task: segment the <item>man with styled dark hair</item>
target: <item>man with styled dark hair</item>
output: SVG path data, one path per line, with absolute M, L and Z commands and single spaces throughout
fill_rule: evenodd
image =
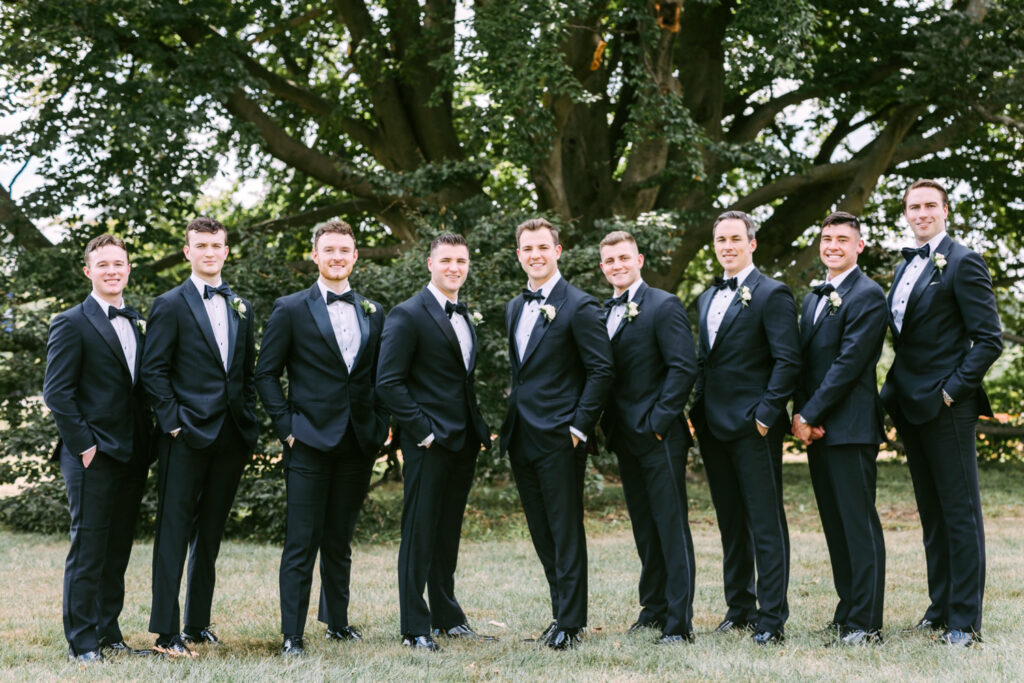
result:
M 611 341 L 615 367 L 615 380 L 602 422 L 607 444 L 617 455 L 624 492 L 641 565 L 639 596 L 642 610 L 629 632 L 655 627 L 661 631 L 660 644 L 685 643 L 693 641 L 694 551 L 689 527 L 685 479 L 688 448 L 694 444 L 685 417 L 685 406 L 696 377 L 697 367 L 693 340 L 685 309 L 677 296 L 647 285 L 640 274 L 645 260 L 631 234 L 619 230 L 605 235 L 600 244 L 600 266 L 615 294 L 605 302 L 606 329 Z
M 265 327 L 254 381 L 284 449 L 287 499 L 286 534 L 280 569 L 282 655 L 305 654 L 303 635 L 316 556 L 321 553 L 322 617 L 327 623 L 328 639 L 360 641 L 362 636 L 348 621 L 352 537 L 359 512 L 368 490 L 373 464 L 388 432 L 388 415 L 374 404 L 377 355 L 384 321 L 383 306 L 353 291 L 348 281 L 358 256 L 352 227 L 342 221 L 331 221 L 315 227 L 311 257 L 318 268 L 319 278 L 311 288 L 278 299 Z M 287 369 L 288 397 L 280 380 Z
M 976 428 L 979 415 L 993 415 L 981 380 L 1002 351 L 1002 332 L 989 272 L 983 257 L 947 236 L 948 199 L 945 188 L 933 179 L 914 181 L 903 196 L 904 217 L 915 237 L 916 246 L 902 249 L 903 261 L 896 270 L 888 299 L 895 357 L 880 395 L 905 447 L 923 529 L 930 605 L 915 628 L 923 632 L 942 631 L 941 639 L 950 646 L 970 647 L 980 640 L 985 574 L 984 530 L 977 473 Z
M 193 269 L 188 281 L 156 298 L 151 308 L 148 339 L 140 373 L 152 401 L 163 440 L 159 456 L 159 494 L 153 569 L 153 600 L 149 631 L 158 634 L 155 649 L 169 657 L 193 657 L 189 644 L 219 644 L 218 636 L 210 628 L 216 561 L 224 529 L 242 472 L 257 441 L 258 425 L 255 414 L 256 391 L 252 372 L 255 358 L 253 317 L 250 303 L 235 294 L 221 278 L 221 271 L 229 251 L 225 226 L 212 219 L 201 216 L 187 225 L 184 252 Z M 183 631 L 178 598 L 187 550 L 189 555 L 188 578 Z
M 531 219 L 517 226 L 517 256 L 528 277 L 528 288 L 507 304 L 505 313 L 511 368 L 508 412 L 501 431 L 501 452 L 509 451 L 511 465 L 536 552 L 542 564 L 549 587 L 553 619 L 539 640 L 556 650 L 566 650 L 580 644 L 587 619 L 587 557 L 583 513 L 583 487 L 587 453 L 586 444 L 595 427 L 613 378 L 611 347 L 596 300 L 564 280 L 557 268 L 561 252 L 557 229 L 544 219 Z
M 880 644 L 884 602 L 885 562 L 884 536 L 875 506 L 877 449 L 884 436 L 881 406 L 877 391 L 876 368 L 887 326 L 888 312 L 882 288 L 858 269 L 857 260 L 865 245 L 857 217 L 845 212 L 834 212 L 823 221 L 819 241 L 819 255 L 827 270 L 827 279 L 804 298 L 801 319 L 802 369 L 794 397 L 793 434 L 807 446 L 810 475 L 831 561 L 834 583 L 839 600 L 829 626 L 840 645 Z
M 403 462 L 404 494 L 398 573 L 402 643 L 409 648 L 439 651 L 435 636 L 471 640 L 495 640 L 474 632 L 455 595 L 455 576 L 464 512 L 481 446 L 490 447 L 490 432 L 481 415 L 473 385 L 478 346 L 473 315 L 457 296 L 469 273 L 469 248 L 463 236 L 444 232 L 432 241 L 426 264 L 432 278 L 425 288 L 391 310 L 384 324 L 377 371 L 377 392 L 398 423 Z M 430 607 L 422 595 L 426 586 Z
M 787 618 L 790 547 L 782 495 L 782 440 L 789 427 L 786 405 L 795 387 L 800 367 L 798 327 L 793 297 L 787 285 L 761 274 L 754 265 L 756 221 L 744 212 L 726 211 L 718 217 L 713 228 L 713 247 L 724 272 L 699 298 L 699 374 L 695 388 L 691 417 L 699 442 L 722 539 L 724 588 L 728 611 L 715 631 L 721 633 L 753 629 L 752 640 L 760 646 L 782 642 Z
M 90 240 L 85 250 L 83 272 L 93 285 L 90 295 L 80 304 L 52 319 L 49 331 L 43 398 L 55 420 L 60 437 L 51 456 L 60 462 L 69 504 L 71 546 L 65 563 L 62 612 L 69 659 L 85 666 L 104 660 L 104 654 L 150 654 L 150 650 L 134 650 L 125 643 L 117 620 L 124 606 L 124 575 L 129 561 L 141 499 L 151 459 L 150 442 L 152 419 L 139 378 L 139 366 L 145 342 L 145 322 L 122 298 L 129 279 L 130 265 L 124 241 L 105 233 Z

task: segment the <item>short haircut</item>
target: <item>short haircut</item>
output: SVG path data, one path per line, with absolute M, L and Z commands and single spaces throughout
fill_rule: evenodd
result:
M 446 232 L 438 235 L 431 242 L 429 251 L 431 256 L 437 248 L 441 246 L 463 246 L 468 250 L 468 244 L 465 238 L 460 234 Z
M 338 234 L 351 236 L 355 243 L 355 235 L 353 229 L 347 222 L 339 220 L 322 222 L 315 227 L 312 241 L 314 250 L 317 248 L 318 242 L 321 237 L 326 234 Z
M 837 211 L 828 215 L 823 221 L 821 225 L 822 230 L 826 227 L 837 225 L 849 225 L 860 234 L 861 230 L 859 219 L 852 214 L 842 211 Z
M 902 200 L 904 213 L 906 211 L 907 205 L 907 199 L 911 190 L 917 189 L 922 187 L 935 189 L 939 191 L 942 197 L 942 202 L 944 206 L 948 206 L 948 194 L 944 186 L 936 180 L 930 179 L 919 179 L 911 184 L 905 191 Z
M 752 216 L 742 211 L 729 210 L 724 212 L 717 217 L 713 226 L 713 236 L 715 229 L 719 224 L 726 220 L 741 220 L 746 225 L 748 240 L 754 240 L 758 226 Z
M 89 255 L 93 252 L 101 248 L 108 246 L 115 246 L 125 251 L 127 257 L 127 249 L 123 240 L 109 233 L 105 233 L 91 239 L 86 245 L 83 256 L 84 262 L 87 266 L 89 263 Z
M 214 234 L 220 231 L 224 231 L 225 235 L 225 243 L 227 240 L 227 229 L 220 223 L 212 218 L 200 216 L 194 219 L 187 225 L 186 232 L 186 244 L 189 244 L 189 232 Z
M 554 245 L 557 246 L 560 244 L 559 237 L 559 231 L 548 220 L 541 218 L 527 219 L 516 227 L 516 242 L 518 246 L 522 233 L 526 231 L 536 231 L 545 228 L 549 230 L 552 236 Z

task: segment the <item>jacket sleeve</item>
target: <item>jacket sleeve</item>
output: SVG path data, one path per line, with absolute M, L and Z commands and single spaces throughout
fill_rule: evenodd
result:
M 145 390 L 150 397 L 160 430 L 165 434 L 181 427 L 178 415 L 179 404 L 170 381 L 171 363 L 175 357 L 178 339 L 177 318 L 168 299 L 164 297 L 159 297 L 153 302 L 147 324 L 147 337 L 141 369 L 141 377 Z
M 1002 332 L 989 271 L 982 257 L 970 250 L 961 261 L 954 275 L 954 293 L 967 334 L 972 343 L 971 347 L 945 384 L 943 388 L 955 401 L 962 400 L 980 387 L 984 375 L 1002 352 Z
M 282 305 L 282 300 L 278 299 L 264 329 L 261 346 L 255 369 L 254 382 L 265 409 L 271 418 L 276 435 L 282 442 L 292 433 L 292 414 L 281 384 L 281 380 L 291 346 L 292 327 L 286 306 Z
M 411 315 L 405 308 L 400 306 L 393 309 L 386 317 L 382 331 L 376 378 L 376 390 L 385 405 L 404 430 L 418 443 L 427 438 L 433 431 L 429 418 L 425 415 L 408 390 L 407 383 L 411 370 L 418 340 L 415 325 Z
M 665 434 L 674 418 L 683 415 L 687 399 L 694 385 L 697 375 L 697 363 L 693 338 L 685 309 L 680 300 L 673 296 L 665 301 L 654 314 L 658 317 L 655 326 L 656 341 L 667 366 L 666 375 L 662 384 L 660 394 L 650 413 L 650 424 L 656 434 Z
M 572 330 L 578 354 L 584 367 L 586 375 L 584 386 L 577 404 L 571 426 L 586 434 L 592 434 L 614 378 L 611 344 L 596 301 L 589 297 L 575 310 L 572 321 Z
M 61 438 L 71 453 L 77 455 L 96 445 L 96 440 L 81 410 L 76 397 L 76 387 L 79 380 L 82 361 L 82 337 L 68 316 L 62 314 L 53 319 L 50 326 L 47 347 L 47 360 L 43 390 L 44 401 L 54 418 Z
M 788 287 L 780 285 L 771 292 L 762 312 L 762 324 L 772 360 L 772 369 L 764 393 L 755 413 L 755 418 L 763 424 L 769 426 L 773 425 L 785 409 L 786 404 L 793 392 L 800 372 L 799 333 L 794 299 Z

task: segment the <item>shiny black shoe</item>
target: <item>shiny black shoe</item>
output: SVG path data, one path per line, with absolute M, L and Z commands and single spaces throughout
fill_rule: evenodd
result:
M 99 650 L 92 650 L 77 654 L 69 646 L 68 655 L 69 661 L 74 663 L 79 666 L 86 667 L 102 663 L 106 660 Z
M 970 648 L 981 642 L 980 634 L 970 631 L 965 631 L 957 629 L 947 629 L 938 640 L 937 642 L 953 647 Z
M 544 645 L 545 646 L 557 629 L 557 621 L 552 620 L 545 628 L 537 638 L 525 638 L 522 642 L 531 642 Z
M 162 656 L 169 658 L 195 658 L 196 654 L 189 649 L 182 638 L 181 634 L 173 634 L 171 635 L 162 635 L 157 639 L 153 649 Z
M 213 632 L 209 626 L 195 631 L 187 628 L 181 632 L 182 641 L 187 645 L 199 645 L 203 644 L 220 645 L 221 643 L 215 632 Z
M 432 636 L 443 636 L 456 639 L 489 642 L 497 641 L 497 637 L 483 635 L 476 632 L 466 623 L 446 629 L 440 629 L 436 628 L 432 630 Z
M 841 646 L 880 645 L 883 641 L 880 630 L 870 630 L 858 629 L 850 627 L 845 627 L 840 631 L 834 645 Z
M 281 652 L 281 657 L 301 656 L 305 654 L 303 638 L 300 636 L 284 636 Z
M 740 620 L 733 620 L 729 618 L 725 618 L 714 630 L 715 633 L 734 633 L 742 631 L 752 631 L 754 627 L 753 622 Z
M 776 632 L 766 631 L 756 631 L 751 637 L 752 641 L 756 644 L 760 646 L 774 645 L 783 643 L 785 640 L 784 631 L 780 630 Z
M 688 634 L 664 634 L 659 638 L 655 640 L 655 644 L 661 645 L 684 644 L 693 643 L 695 639 L 694 634 L 691 630 Z
M 572 629 L 567 629 L 557 628 L 546 643 L 549 648 L 560 651 L 572 649 L 582 644 L 582 636 L 581 629 L 576 628 Z
M 420 635 L 404 634 L 402 642 L 403 646 L 409 647 L 409 648 L 434 652 L 439 652 L 441 649 L 430 635 Z
M 664 622 L 656 619 L 650 620 L 645 620 L 637 619 L 627 630 L 627 634 L 635 634 L 644 630 L 645 629 L 653 629 L 662 630 L 665 626 Z
M 113 656 L 120 656 L 124 655 L 133 656 L 149 656 L 155 652 L 151 649 L 135 649 L 128 646 L 124 639 L 113 643 L 102 643 L 100 649 L 101 653 L 108 657 Z
M 946 625 L 939 622 L 930 620 L 926 617 L 922 617 L 916 625 L 909 629 L 910 632 L 933 632 L 946 630 Z
M 331 640 L 362 641 L 363 639 L 361 632 L 353 627 L 347 625 L 335 629 L 327 628 L 326 633 L 326 639 Z

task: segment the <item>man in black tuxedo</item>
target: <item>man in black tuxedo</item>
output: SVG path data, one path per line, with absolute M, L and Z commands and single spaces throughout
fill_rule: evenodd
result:
M 947 191 L 935 180 L 918 180 L 910 186 L 903 196 L 904 217 L 914 233 L 917 248 L 903 248 L 904 262 L 897 268 L 888 299 L 895 357 L 880 395 L 905 447 L 923 529 L 927 565 L 930 605 L 916 628 L 923 631 L 943 630 L 942 639 L 952 646 L 972 646 L 980 637 L 985 574 L 984 534 L 976 460 L 976 426 L 979 415 L 993 415 L 981 381 L 1002 350 L 1001 329 L 990 274 L 982 257 L 946 235 Z
M 689 322 L 679 297 L 647 285 L 640 276 L 644 258 L 631 234 L 618 230 L 605 236 L 600 245 L 601 267 L 616 295 L 606 302 L 606 328 L 613 350 L 615 382 L 601 423 L 609 446 L 618 457 L 623 489 L 641 562 L 639 594 L 642 611 L 630 631 L 635 632 L 645 627 L 656 627 L 663 633 L 657 643 L 683 643 L 693 641 L 694 554 L 689 525 L 685 479 L 688 448 L 694 444 L 685 417 L 685 405 L 696 378 L 697 364 Z
M 464 512 L 481 446 L 490 447 L 490 432 L 480 413 L 474 389 L 474 372 L 478 347 L 473 318 L 464 302 L 458 302 L 458 293 L 469 272 L 469 251 L 464 237 L 445 232 L 432 241 L 427 265 L 432 279 L 420 292 L 393 308 L 384 323 L 377 372 L 377 392 L 398 423 L 403 460 L 404 492 L 401 541 L 398 560 L 401 632 L 404 646 L 438 652 L 435 635 L 470 640 L 495 640 L 474 632 L 455 596 L 454 580 Z M 422 596 L 426 585 L 430 607 Z
M 353 292 L 348 279 L 358 258 L 353 229 L 345 222 L 333 221 L 316 226 L 311 257 L 319 269 L 319 279 L 311 288 L 278 299 L 265 327 L 254 379 L 258 392 L 284 446 L 287 496 L 286 538 L 280 567 L 283 655 L 304 654 L 303 636 L 316 556 L 320 551 L 322 592 L 328 623 L 328 639 L 361 641 L 361 634 L 348 623 L 351 541 L 359 511 L 367 493 L 376 456 L 388 433 L 387 415 L 375 407 L 374 380 L 384 313 L 380 304 Z M 287 368 L 288 390 L 287 398 L 280 379 Z
M 139 378 L 139 367 L 145 341 L 145 323 L 134 309 L 125 306 L 122 295 L 129 279 L 130 266 L 124 241 L 106 233 L 93 239 L 86 245 L 83 271 L 92 283 L 92 291 L 84 302 L 55 317 L 50 325 L 43 397 L 55 420 L 60 437 L 52 456 L 58 460 L 65 480 L 71 518 L 71 546 L 66 560 L 63 587 L 63 622 L 70 660 L 86 665 L 104 660 L 104 654 L 149 654 L 148 650 L 134 650 L 125 644 L 117 621 L 124 604 L 124 576 L 130 557 L 138 512 L 150 463 L 151 418 Z
M 753 642 L 762 645 L 784 641 L 784 625 L 788 617 L 789 540 L 782 496 L 781 458 L 783 436 L 790 426 L 785 406 L 795 386 L 800 367 L 798 327 L 794 300 L 787 286 L 758 272 L 752 261 L 757 226 L 752 217 L 740 211 L 728 211 L 717 217 L 713 230 L 714 250 L 726 274 L 698 298 L 700 341 L 698 359 L 700 370 L 695 390 L 691 417 L 699 442 L 723 544 L 724 587 L 728 610 L 716 632 L 753 629 Z
M 164 435 L 159 457 L 159 495 L 153 567 L 153 599 L 149 630 L 158 634 L 155 650 L 167 656 L 194 656 L 187 644 L 220 642 L 209 626 L 215 578 L 215 564 L 225 524 L 244 468 L 259 436 L 255 414 L 256 388 L 253 380 L 254 328 L 250 303 L 234 294 L 221 279 L 221 270 L 228 253 L 226 229 L 217 221 L 201 216 L 187 225 L 185 255 L 192 267 L 192 276 L 181 285 L 156 298 L 151 308 L 148 337 L 141 370 L 144 385 L 152 400 L 160 430 Z M 182 632 L 178 596 L 187 549 L 189 553 L 188 583 Z
M 566 650 L 580 643 L 587 616 L 587 559 L 583 512 L 583 487 L 587 452 L 586 443 L 596 424 L 614 376 L 611 347 L 596 300 L 568 283 L 557 270 L 561 251 L 557 230 L 545 219 L 531 219 L 518 226 L 516 235 L 518 260 L 529 278 L 527 290 L 507 304 L 505 314 L 511 365 L 511 389 L 508 412 L 501 431 L 502 452 L 507 450 L 534 546 L 542 564 L 550 591 L 553 620 L 540 639 L 554 649 Z
M 882 288 L 858 269 L 857 260 L 864 247 L 858 219 L 847 212 L 836 212 L 824 219 L 819 240 L 819 254 L 828 271 L 827 280 L 804 298 L 801 319 L 802 370 L 794 397 L 793 434 L 808 446 L 808 464 L 832 566 L 833 578 L 839 601 L 831 621 L 839 644 L 851 645 L 881 642 L 885 571 L 884 536 L 875 506 L 877 449 L 885 437 L 875 371 L 887 327 L 888 310 Z

